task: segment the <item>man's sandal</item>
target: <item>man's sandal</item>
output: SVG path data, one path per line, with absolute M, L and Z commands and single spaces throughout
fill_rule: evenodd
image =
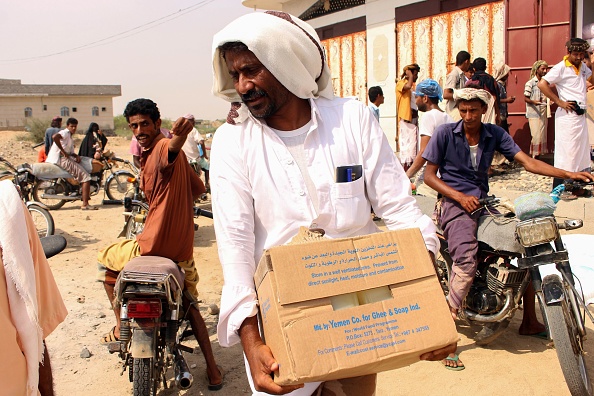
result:
M 224 376 L 225 374 L 222 368 L 218 365 L 217 366 L 221 376 L 221 382 L 217 384 L 212 384 L 208 375 L 208 372 L 204 373 L 206 374 L 206 380 L 208 384 L 207 386 L 209 391 L 217 391 L 223 388 Z
M 119 340 L 115 335 L 115 327 L 116 329 L 115 325 L 109 332 L 105 334 L 101 337 L 100 342 L 101 344 L 106 345 L 114 342 L 118 342 Z
M 449 357 L 449 356 L 444 359 L 443 360 L 446 361 L 452 361 L 456 362 L 457 366 L 453 367 L 454 366 L 449 366 L 447 365 L 442 361 L 442 364 L 446 369 L 454 371 L 460 371 L 465 369 L 465 366 L 463 365 L 458 365 L 459 363 L 459 357 L 457 354 L 453 357 Z

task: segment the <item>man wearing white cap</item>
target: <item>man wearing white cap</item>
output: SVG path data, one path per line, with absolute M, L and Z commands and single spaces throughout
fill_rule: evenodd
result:
M 195 161 L 204 172 L 205 182 L 205 186 L 208 192 L 210 192 L 209 179 L 209 165 L 207 151 L 206 153 L 205 139 L 195 127 L 195 118 L 192 114 L 187 114 L 183 117 L 187 119 L 194 125 L 194 127 L 188 135 L 182 149 L 190 162 Z
M 318 36 L 312 27 L 295 17 L 279 12 L 251 13 L 240 17 L 214 36 L 213 42 L 214 94 L 232 103 L 227 121 L 215 134 L 211 156 L 212 197 L 219 256 L 225 277 L 218 328 L 219 343 L 224 347 L 241 342 L 248 365 L 248 379 L 255 394 L 278 394 L 311 395 L 334 394 L 363 396 L 375 394 L 376 375 L 334 381 L 309 383 L 302 386 L 278 386 L 269 375 L 279 367 L 269 347 L 264 344 L 258 331 L 257 302 L 253 276 L 263 249 L 286 243 L 297 234 L 300 227 L 322 228 L 330 238 L 350 237 L 379 231 L 369 216 L 371 205 L 389 229 L 420 227 L 428 249 L 434 254 L 438 243 L 431 220 L 422 214 L 410 192 L 410 183 L 373 115 L 362 103 L 351 99 L 334 98 L 330 74 Z M 350 182 L 340 183 L 335 180 L 336 168 L 349 165 L 362 169 L 360 176 Z M 428 360 L 441 359 L 456 348 L 454 344 L 441 350 L 427 353 L 420 358 Z

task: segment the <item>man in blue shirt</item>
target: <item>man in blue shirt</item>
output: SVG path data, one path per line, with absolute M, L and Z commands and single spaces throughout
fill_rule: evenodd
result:
M 380 114 L 379 106 L 384 103 L 384 99 L 383 90 L 378 86 L 374 86 L 369 89 L 368 95 L 369 97 L 369 106 L 368 106 L 374 115 L 377 121 L 379 122 Z
M 482 124 L 481 117 L 486 112 L 490 94 L 483 89 L 465 88 L 457 92 L 457 106 L 462 120 L 456 123 L 441 125 L 434 133 L 423 154 L 423 158 L 427 160 L 425 183 L 442 195 L 441 209 L 437 219 L 447 241 L 449 250 L 453 263 L 450 279 L 448 301 L 453 319 L 457 318 L 458 312 L 469 290 L 476 272 L 478 244 L 476 235 L 480 210 L 479 199 L 486 197 L 489 190 L 488 181 L 488 173 L 495 151 L 501 152 L 509 161 L 514 160 L 521 164 L 527 171 L 547 176 L 565 179 L 594 180 L 593 176 L 588 172 L 570 172 L 556 168 L 533 158 L 524 153 L 503 129 L 493 124 Z M 534 308 L 534 296 L 533 292 L 525 298 L 524 319 L 519 333 L 527 335 L 541 333 L 545 328 L 536 319 Z M 450 368 L 458 368 L 463 367 L 455 354 L 443 363 Z M 439 170 L 441 177 L 436 176 Z

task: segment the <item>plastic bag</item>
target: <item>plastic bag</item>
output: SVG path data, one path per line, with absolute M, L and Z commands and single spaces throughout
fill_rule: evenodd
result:
M 518 197 L 514 202 L 515 210 L 517 218 L 521 220 L 525 220 L 538 217 L 550 216 L 553 215 L 556 207 L 555 203 L 549 194 L 542 192 L 532 192 Z

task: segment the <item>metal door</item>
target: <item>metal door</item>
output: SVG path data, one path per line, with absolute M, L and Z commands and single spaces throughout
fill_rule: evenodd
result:
M 531 137 L 525 113 L 526 109 L 523 97 L 524 85 L 529 79 L 532 65 L 537 60 L 543 59 L 551 66 L 561 61 L 566 52 L 565 43 L 570 37 L 571 32 L 573 0 L 506 0 L 506 52 L 507 63 L 511 69 L 507 87 L 508 96 L 516 96 L 516 101 L 508 106 L 508 120 L 510 132 L 515 141 L 525 152 L 529 152 Z M 548 140 L 549 152 L 554 148 L 554 115 L 549 119 Z

